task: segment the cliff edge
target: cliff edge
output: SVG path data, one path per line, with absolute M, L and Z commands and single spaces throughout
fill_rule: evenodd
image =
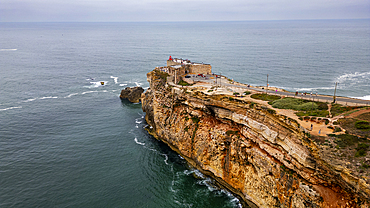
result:
M 145 119 L 150 126 L 148 130 L 152 135 L 166 143 L 183 157 L 193 166 L 214 179 L 222 186 L 231 191 L 240 198 L 244 206 L 259 207 L 370 207 L 370 185 L 363 179 L 354 175 L 347 169 L 339 165 L 334 165 L 322 156 L 320 148 L 308 135 L 297 121 L 288 116 L 277 113 L 266 105 L 247 100 L 230 99 L 230 97 L 220 94 L 207 94 L 195 87 L 189 88 L 172 84 L 166 80 L 170 78 L 168 74 L 159 70 L 153 70 L 146 75 L 151 87 L 141 95 L 142 108 L 146 115 Z

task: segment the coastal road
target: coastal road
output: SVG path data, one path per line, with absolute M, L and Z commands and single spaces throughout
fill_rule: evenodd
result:
M 266 89 L 250 86 L 249 88 L 247 85 L 238 83 L 231 83 L 226 77 L 218 78 L 216 80 L 215 76 L 209 75 L 205 76 L 207 77 L 192 77 L 193 81 L 198 81 L 207 82 L 213 85 L 214 85 L 217 80 L 217 85 L 222 87 L 241 88 L 247 90 L 252 90 L 262 92 L 266 92 Z M 267 90 L 267 93 L 270 94 L 288 97 L 294 97 L 302 99 L 317 101 L 330 103 L 333 102 L 333 96 L 323 95 L 311 95 L 309 94 L 301 96 L 303 95 L 301 93 L 296 96 L 295 97 L 295 93 L 291 92 L 283 91 L 277 91 Z M 370 100 L 364 100 L 346 97 L 340 97 L 336 96 L 336 103 L 340 103 L 340 104 L 353 106 L 358 105 L 365 105 L 370 106 Z

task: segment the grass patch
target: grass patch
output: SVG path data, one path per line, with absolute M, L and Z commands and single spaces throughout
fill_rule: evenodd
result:
M 244 95 L 248 95 L 252 93 L 250 91 L 246 91 L 245 90 Z
M 181 80 L 176 84 L 183 86 L 190 86 L 192 85 L 182 80 Z
M 282 99 L 273 101 L 272 103 L 272 107 L 278 108 L 281 109 L 291 109 L 299 111 L 317 110 L 318 109 L 318 105 L 316 103 L 312 102 L 305 102 L 305 100 L 298 99 L 294 98 L 287 97 Z
M 278 100 L 282 98 L 281 97 L 276 95 L 271 95 L 260 93 L 256 94 L 251 95 L 251 98 L 262 100 L 271 102 L 272 101 Z
M 270 103 L 274 108 L 285 109 L 290 109 L 298 111 L 300 111 L 296 113 L 297 116 L 302 117 L 308 116 L 325 117 L 330 113 L 327 111 L 328 107 L 326 103 L 318 102 L 312 102 L 305 100 L 294 98 L 287 97 L 282 99 L 276 100 Z

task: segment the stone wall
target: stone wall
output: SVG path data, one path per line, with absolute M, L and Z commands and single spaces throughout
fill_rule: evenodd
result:
M 190 65 L 190 73 L 201 74 L 212 74 L 212 69 L 211 65 L 207 64 L 192 64 L 194 65 Z

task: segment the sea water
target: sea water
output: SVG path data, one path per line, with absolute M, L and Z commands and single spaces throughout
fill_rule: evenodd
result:
M 338 82 L 337 95 L 370 99 L 370 20 L 316 20 L 312 21 L 199 22 L 165 23 L 0 23 L 0 207 L 240 207 L 238 200 L 225 190 L 214 187 L 212 181 L 189 167 L 184 160 L 165 145 L 148 135 L 144 129 L 146 125 L 140 104 L 134 104 L 119 100 L 119 91 L 126 87 L 141 86 L 147 90 L 146 74 L 157 66 L 164 66 L 169 56 L 187 59 L 211 64 L 215 73 L 220 73 L 240 82 L 256 85 L 265 85 L 269 73 L 269 84 L 292 91 L 311 91 L 329 95 L 333 94 L 335 82 Z

